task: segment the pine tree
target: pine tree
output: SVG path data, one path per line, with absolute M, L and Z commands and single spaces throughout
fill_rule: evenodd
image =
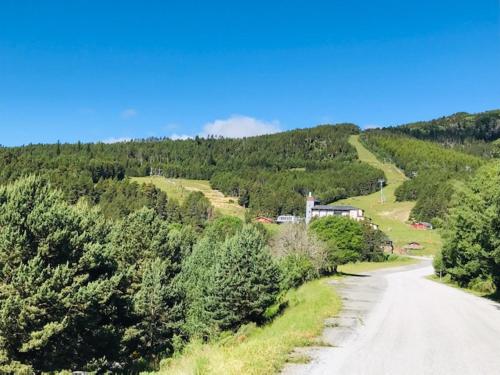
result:
M 134 306 L 134 311 L 137 315 L 139 319 L 135 329 L 140 338 L 139 340 L 140 344 L 139 351 L 147 358 L 152 360 L 154 365 L 159 365 L 160 355 L 166 356 L 172 352 L 172 338 L 179 330 L 182 317 L 182 305 L 179 295 L 169 271 L 171 265 L 166 261 L 156 258 L 145 265 L 143 270 L 141 283 L 138 292 L 133 296 Z
M 0 372 L 11 372 L 13 368 L 37 371 L 51 371 L 65 369 L 78 369 L 87 370 L 110 369 L 113 363 L 119 361 L 118 344 L 123 330 L 119 320 L 119 311 L 124 306 L 121 297 L 121 276 L 115 273 L 115 265 L 109 255 L 107 244 L 108 229 L 100 216 L 83 205 L 69 207 L 60 192 L 52 190 L 43 180 L 30 176 L 0 190 Z
M 240 325 L 250 322 L 263 322 L 266 309 L 275 303 L 279 292 L 280 275 L 279 270 L 272 258 L 260 232 L 254 226 L 245 226 L 240 233 L 225 241 L 222 247 L 219 259 L 215 267 L 210 304 L 214 320 L 221 330 L 236 330 Z

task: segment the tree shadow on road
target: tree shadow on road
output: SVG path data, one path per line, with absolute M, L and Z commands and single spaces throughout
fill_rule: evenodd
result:
M 497 290 L 497 291 L 491 294 L 483 296 L 486 298 L 498 303 L 500 303 L 500 290 Z M 500 309 L 500 305 L 495 305 L 495 306 L 499 311 Z
M 335 275 L 341 276 L 345 276 L 358 277 L 371 277 L 371 275 L 361 274 L 347 273 L 343 272 L 339 272 Z

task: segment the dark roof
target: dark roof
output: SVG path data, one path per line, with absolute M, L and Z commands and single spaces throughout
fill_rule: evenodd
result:
M 314 210 L 319 210 L 338 211 L 345 211 L 358 210 L 358 208 L 351 206 L 337 206 L 321 205 L 317 205 L 312 208 Z

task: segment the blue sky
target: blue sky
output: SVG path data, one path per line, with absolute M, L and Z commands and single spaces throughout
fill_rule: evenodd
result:
M 468 1 L 427 1 L 175 1 L 39 1 L 0 1 L 0 144 L 9 145 L 44 142 L 106 141 L 151 136 L 180 136 L 213 133 L 234 136 L 311 126 L 321 123 L 353 122 L 361 126 L 390 125 L 431 118 L 460 111 L 476 112 L 500 107 L 500 2 L 496 0 Z

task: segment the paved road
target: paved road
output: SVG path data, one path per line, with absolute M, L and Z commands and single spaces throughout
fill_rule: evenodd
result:
M 371 273 L 368 277 L 349 277 L 341 281 L 337 287 L 344 301 L 344 309 L 340 316 L 327 322 L 324 336 L 324 340 L 337 346 L 330 348 L 315 348 L 307 353 L 313 357 L 311 364 L 290 366 L 284 370 L 284 374 L 403 375 L 421 374 L 454 375 L 500 375 L 500 304 L 474 296 L 459 290 L 423 278 L 433 272 L 429 260 L 419 265 L 404 269 Z

